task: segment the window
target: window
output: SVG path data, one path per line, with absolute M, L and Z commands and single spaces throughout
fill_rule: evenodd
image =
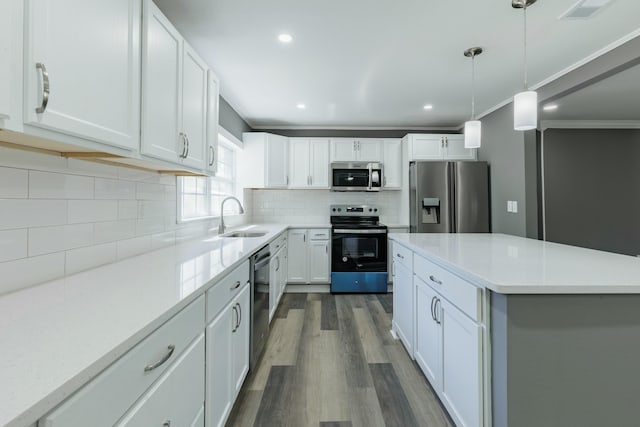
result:
M 220 204 L 225 197 L 236 196 L 236 158 L 234 144 L 223 136 L 219 135 L 217 163 L 217 172 L 215 177 L 178 177 L 178 217 L 181 222 L 220 216 Z M 236 203 L 227 203 L 225 207 L 225 215 L 238 214 L 239 209 Z

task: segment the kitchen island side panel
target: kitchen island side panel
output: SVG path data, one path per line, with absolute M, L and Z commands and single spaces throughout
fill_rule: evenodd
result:
M 544 425 L 548 427 L 563 426 L 637 426 L 640 418 L 639 402 L 640 386 L 640 295 L 507 295 L 491 293 L 493 376 L 493 409 L 494 427 L 506 426 L 531 427 Z

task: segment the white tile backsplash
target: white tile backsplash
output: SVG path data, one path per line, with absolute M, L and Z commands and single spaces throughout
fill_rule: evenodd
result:
M 0 278 L 0 295 L 85 270 L 126 257 L 174 244 L 178 241 L 196 237 L 216 230 L 217 220 L 198 221 L 180 224 L 176 223 L 176 177 L 146 171 L 106 165 L 52 155 L 0 147 Z M 229 224 L 238 224 L 251 219 L 247 215 L 231 218 Z
M 28 253 L 28 229 L 20 229 L 14 230 L 0 231 L 0 262 L 9 261 L 24 258 L 26 258 Z
M 0 198 L 28 198 L 28 171 L 26 170 L 12 168 L 0 167 Z
M 345 192 L 332 192 L 328 190 L 245 190 L 251 192 L 250 203 L 251 222 L 264 223 L 317 224 L 328 224 L 330 215 L 329 208 L 331 204 L 361 204 L 376 205 L 381 208 L 380 219 L 383 224 L 397 224 L 401 222 L 401 191 L 384 191 L 377 193 Z
M 113 200 L 70 200 L 68 203 L 68 223 L 83 223 L 103 221 L 113 221 L 118 219 L 118 202 Z
M 39 171 L 29 171 L 29 199 L 94 199 L 94 178 L 85 176 L 43 172 Z

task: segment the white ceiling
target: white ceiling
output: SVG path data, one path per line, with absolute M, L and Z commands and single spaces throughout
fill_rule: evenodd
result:
M 345 0 L 155 0 L 168 17 L 221 78 L 221 95 L 254 127 L 387 127 L 398 128 L 421 127 L 457 127 L 470 116 L 471 62 L 461 54 L 467 47 L 482 46 L 486 52 L 476 59 L 476 110 L 481 113 L 505 101 L 522 88 L 522 11 L 512 9 L 510 0 L 409 0 L 397 1 Z M 529 40 L 529 80 L 533 86 L 544 81 L 638 30 L 640 26 L 640 2 L 636 0 L 615 0 L 588 20 L 558 20 L 559 16 L 575 4 L 577 0 L 540 0 L 528 10 Z M 277 35 L 285 32 L 293 35 L 294 41 L 287 46 L 277 42 Z M 433 111 L 423 111 L 422 106 L 427 103 L 435 105 Z M 298 103 L 306 103 L 306 110 L 296 109 Z
M 541 120 L 585 120 L 598 121 L 621 120 L 640 120 L 640 66 L 635 66 L 616 74 L 552 102 L 558 106 L 557 110 L 548 112 L 544 111 L 541 116 Z

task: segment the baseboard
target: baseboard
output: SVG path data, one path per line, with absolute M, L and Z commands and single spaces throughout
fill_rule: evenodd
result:
M 330 284 L 288 284 L 285 289 L 285 293 L 330 293 Z

